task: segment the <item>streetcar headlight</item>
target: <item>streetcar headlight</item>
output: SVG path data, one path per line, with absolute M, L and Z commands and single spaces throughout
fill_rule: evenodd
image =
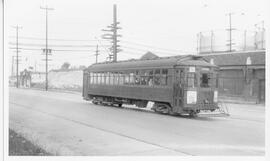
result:
M 218 91 L 214 91 L 214 96 L 213 100 L 214 102 L 218 102 Z
M 187 91 L 187 104 L 196 104 L 197 102 L 197 91 Z

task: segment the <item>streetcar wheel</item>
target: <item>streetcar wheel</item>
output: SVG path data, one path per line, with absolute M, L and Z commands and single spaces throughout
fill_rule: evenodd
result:
M 172 108 L 169 108 L 169 115 L 176 116 L 178 114 L 174 112 L 173 112 Z
M 197 117 L 197 113 L 193 111 L 192 110 L 189 114 L 190 117 Z
M 118 104 L 118 107 L 122 107 L 122 104 Z
M 96 101 L 92 101 L 93 104 L 98 105 L 98 102 Z

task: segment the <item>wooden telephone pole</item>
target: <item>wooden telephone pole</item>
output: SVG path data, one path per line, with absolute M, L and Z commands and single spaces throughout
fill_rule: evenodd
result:
M 46 12 L 46 44 L 45 48 L 46 47 L 44 51 L 45 51 L 45 53 L 46 57 L 45 55 L 46 73 L 45 88 L 46 92 L 48 89 L 48 64 L 49 58 L 48 60 L 48 55 L 49 51 L 51 54 L 51 49 L 48 49 L 48 11 L 51 10 L 55 10 L 52 8 L 48 8 L 48 6 L 44 7 L 40 7 L 40 9 L 44 9 Z
M 109 55 L 110 60 L 112 56 L 113 59 L 113 62 L 116 62 L 117 60 L 117 53 L 123 50 L 119 49 L 120 46 L 118 45 L 119 39 L 118 41 L 118 37 L 121 37 L 121 35 L 117 34 L 118 29 L 122 29 L 123 28 L 117 26 L 121 23 L 119 22 L 117 22 L 117 7 L 115 3 L 113 6 L 113 22 L 110 26 L 106 26 L 110 29 L 103 29 L 102 31 L 110 32 L 111 33 L 102 35 L 103 40 L 104 39 L 108 39 L 113 41 L 111 41 L 112 44 L 112 48 L 111 46 L 110 50 L 113 54 L 114 55 Z
M 11 26 L 16 29 L 16 79 L 17 77 L 16 87 L 19 88 L 19 53 L 18 55 L 19 51 L 18 42 L 19 29 L 22 29 L 22 27 L 21 27 L 17 25 L 18 26 Z

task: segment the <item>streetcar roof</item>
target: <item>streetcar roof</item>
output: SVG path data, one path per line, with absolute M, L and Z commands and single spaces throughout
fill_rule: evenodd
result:
M 172 68 L 175 66 L 199 66 L 216 67 L 216 66 L 209 63 L 203 58 L 198 56 L 188 55 L 183 56 L 171 57 L 153 59 L 145 60 L 131 60 L 127 61 L 111 62 L 94 64 L 88 67 L 88 70 L 93 71 L 108 71 L 121 70 L 138 69 L 142 69 L 161 68 Z

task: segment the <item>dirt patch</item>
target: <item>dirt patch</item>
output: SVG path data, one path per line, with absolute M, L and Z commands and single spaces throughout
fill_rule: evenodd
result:
M 49 153 L 44 150 L 33 144 L 29 141 L 24 138 L 14 131 L 10 129 L 9 130 L 9 155 L 12 156 L 49 156 L 53 155 Z

